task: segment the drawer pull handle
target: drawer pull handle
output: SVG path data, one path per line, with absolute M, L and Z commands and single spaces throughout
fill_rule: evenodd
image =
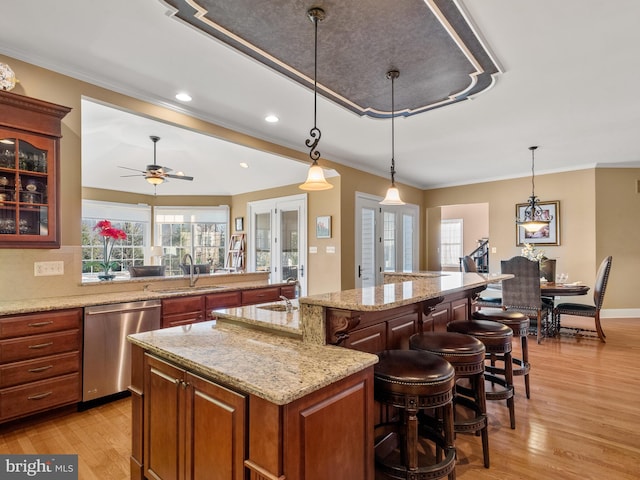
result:
M 50 391 L 49 392 L 45 392 L 40 394 L 32 395 L 27 397 L 28 400 L 36 400 L 48 397 L 50 395 L 54 392 Z
M 28 326 L 31 327 L 41 327 L 53 324 L 55 322 L 51 321 L 41 321 L 43 322 L 39 322 L 29 323 Z
M 53 365 L 49 365 L 45 366 L 28 369 L 28 372 L 33 373 L 37 373 L 45 371 L 49 369 L 53 368 Z
M 54 344 L 52 343 L 54 342 L 46 342 L 48 343 L 44 343 L 35 345 L 29 345 L 28 348 L 31 349 L 40 349 L 48 347 Z

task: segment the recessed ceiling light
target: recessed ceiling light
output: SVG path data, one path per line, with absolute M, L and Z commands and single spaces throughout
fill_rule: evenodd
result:
M 279 119 L 276 115 L 270 114 L 265 117 L 265 121 L 269 123 L 276 123 L 280 120 Z
M 181 93 L 176 94 L 175 98 L 180 101 L 187 102 L 191 101 L 193 99 L 192 98 L 189 94 L 184 92 L 179 92 Z
M 240 165 L 243 168 L 249 168 L 249 165 L 245 162 L 241 162 Z

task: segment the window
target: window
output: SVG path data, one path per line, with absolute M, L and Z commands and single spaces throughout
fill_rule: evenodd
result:
M 383 240 L 384 262 L 384 271 L 389 272 L 396 271 L 396 213 L 387 211 L 383 211 Z
M 185 254 L 190 253 L 195 264 L 209 264 L 212 270 L 224 268 L 227 237 L 227 226 L 229 222 L 229 211 L 228 207 L 156 207 L 155 212 L 156 243 L 162 247 L 163 253 L 162 262 L 165 266 L 165 275 L 183 275 L 180 265 Z
M 463 256 L 463 219 L 443 219 L 441 222 L 441 239 L 440 243 L 441 251 L 441 267 L 459 267 L 460 258 Z
M 111 271 L 118 277 L 128 277 L 128 266 L 145 264 L 146 253 L 150 244 L 150 228 L 151 210 L 150 206 L 124 204 L 83 200 L 82 205 L 82 220 L 81 224 L 82 234 L 82 275 L 85 280 L 96 278 L 102 269 L 97 263 L 102 262 L 104 254 L 104 247 L 103 238 L 93 230 L 98 221 L 109 220 L 114 227 L 124 230 L 128 239 L 115 242 L 110 259 L 120 265 Z

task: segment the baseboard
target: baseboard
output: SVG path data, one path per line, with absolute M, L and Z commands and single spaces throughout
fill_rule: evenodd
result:
M 602 318 L 640 318 L 640 309 L 602 309 L 600 314 Z

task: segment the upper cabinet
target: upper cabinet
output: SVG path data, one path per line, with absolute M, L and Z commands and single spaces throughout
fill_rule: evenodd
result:
M 59 145 L 61 136 L 61 120 L 71 109 L 66 107 L 0 90 L 0 248 L 60 248 L 59 215 Z

